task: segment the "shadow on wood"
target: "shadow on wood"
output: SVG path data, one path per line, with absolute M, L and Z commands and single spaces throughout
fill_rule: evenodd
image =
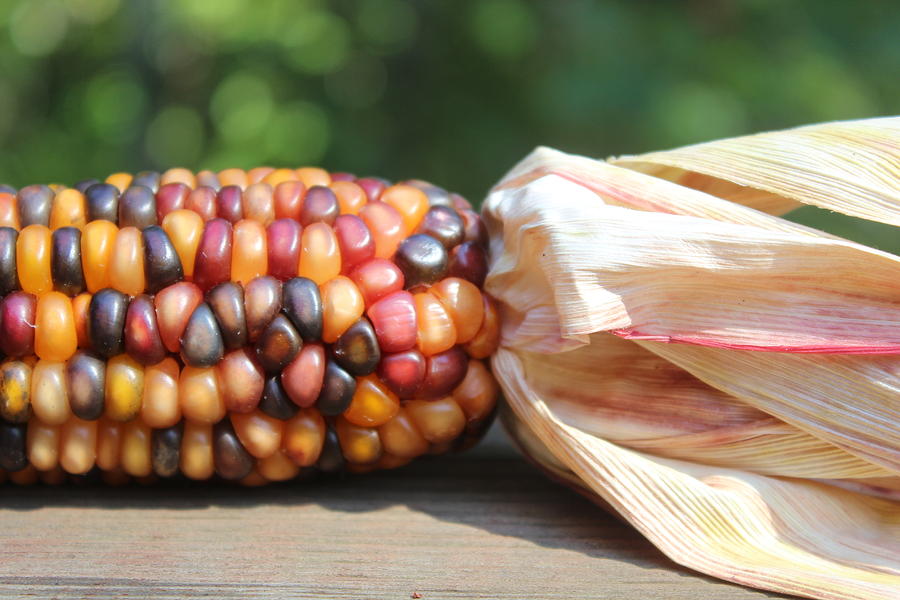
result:
M 734 586 L 698 575 L 674 565 L 636 532 L 574 493 L 545 479 L 537 470 L 516 458 L 462 457 L 419 461 L 403 469 L 359 476 L 249 488 L 218 484 L 163 485 L 111 488 L 99 485 L 21 488 L 4 486 L 0 525 L 5 535 L 4 561 L 0 561 L 0 583 L 10 595 L 98 596 L 187 597 L 215 596 L 408 598 L 415 591 L 427 598 L 698 598 L 781 597 Z

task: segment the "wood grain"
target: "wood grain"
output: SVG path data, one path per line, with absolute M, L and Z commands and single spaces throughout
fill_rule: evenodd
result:
M 499 457 L 477 455 L 423 461 L 397 471 L 312 483 L 295 483 L 252 489 L 215 485 L 132 487 L 1 487 L 0 529 L 4 546 L 0 563 L 0 594 L 4 597 L 103 598 L 410 598 L 417 592 L 423 599 L 464 598 L 664 599 L 668 600 L 782 598 L 703 577 L 673 565 L 634 531 L 574 493 L 551 482 L 516 456 Z

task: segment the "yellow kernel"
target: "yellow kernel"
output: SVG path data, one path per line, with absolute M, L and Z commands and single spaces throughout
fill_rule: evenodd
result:
M 164 172 L 161 177 L 160 182 L 160 186 L 172 183 L 182 183 L 193 189 L 196 187 L 196 179 L 194 175 L 190 170 L 182 168 L 173 168 Z
M 27 292 L 38 295 L 51 291 L 53 287 L 51 273 L 52 233 L 50 229 L 42 225 L 34 224 L 26 227 L 20 231 L 16 246 L 16 256 L 17 270 L 22 289 Z
M 301 248 L 298 266 L 298 272 L 299 276 L 308 278 L 321 285 L 340 274 L 341 268 L 341 255 L 338 240 L 332 228 L 324 223 L 318 222 L 310 225 L 303 230 L 301 237 Z
M 45 360 L 41 360 L 36 363 L 32 373 L 31 402 L 33 411 L 36 417 L 45 424 L 58 426 L 64 424 L 71 415 L 67 393 L 65 373 L 65 363 Z
M 365 308 L 364 299 L 353 281 L 344 276 L 336 276 L 320 287 L 323 307 L 323 329 L 322 340 L 327 343 L 332 343 L 354 323 L 362 316 Z
M 31 419 L 28 424 L 26 438 L 26 448 L 29 462 L 38 470 L 45 471 L 53 469 L 58 465 L 59 457 L 59 444 L 60 432 L 58 426 L 45 424 L 36 419 Z
M 193 274 L 197 251 L 204 229 L 204 223 L 202 217 L 195 212 L 185 209 L 180 209 L 171 212 L 164 217 L 162 227 L 169 237 L 178 255 L 183 268 L 185 277 L 190 278 Z
M 296 177 L 308 188 L 318 185 L 323 186 L 328 186 L 331 182 L 331 176 L 326 170 L 315 167 L 304 167 L 302 168 L 296 169 Z
M 97 447 L 97 421 L 85 421 L 73 416 L 61 429 L 60 448 L 60 465 L 70 474 L 83 474 L 90 470 L 95 464 Z
M 77 190 L 72 188 L 66 188 L 57 193 L 54 198 L 51 210 L 49 225 L 51 230 L 55 230 L 64 227 L 74 227 L 83 229 L 86 224 L 86 211 L 85 200 L 83 194 Z
M 137 477 L 145 477 L 152 474 L 151 429 L 139 419 L 123 425 L 123 431 L 121 451 L 121 465 L 124 471 L 130 475 Z
M 109 271 L 118 230 L 115 224 L 105 220 L 97 220 L 86 224 L 82 233 L 81 245 L 83 270 L 88 290 L 93 293 L 110 286 Z
M 46 293 L 39 297 L 36 310 L 35 353 L 42 359 L 50 361 L 64 361 L 69 359 L 75 352 L 77 348 L 77 334 L 72 303 L 68 297 L 59 292 L 52 291 Z
M 106 178 L 105 183 L 111 184 L 118 188 L 120 194 L 128 188 L 131 183 L 133 178 L 130 173 L 119 172 L 121 173 L 115 173 L 110 175 Z
M 124 354 L 111 358 L 108 362 L 106 374 L 105 406 L 106 416 L 115 421 L 126 422 L 134 419 L 140 414 L 144 387 L 144 371 L 142 365 L 129 356 Z
M 144 253 L 142 236 L 141 231 L 134 227 L 124 227 L 118 231 L 115 241 L 109 269 L 110 286 L 130 296 L 142 294 L 145 288 Z

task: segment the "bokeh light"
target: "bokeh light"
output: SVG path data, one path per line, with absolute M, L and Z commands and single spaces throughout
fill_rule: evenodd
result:
M 475 42 L 488 54 L 501 58 L 512 59 L 521 57 L 533 49 L 538 33 L 539 24 L 530 7 L 521 0 L 486 0 L 471 4 L 470 29 Z
M 316 75 L 333 72 L 341 67 L 346 59 L 350 49 L 350 34 L 346 22 L 341 18 L 326 11 L 310 11 L 297 21 L 286 27 L 279 40 L 283 47 L 282 56 L 286 63 L 301 73 Z
M 227 76 L 214 90 L 210 104 L 210 114 L 218 135 L 224 140 L 236 143 L 247 142 L 260 135 L 266 127 L 273 112 L 274 101 L 271 88 L 265 79 L 249 71 L 238 71 Z
M 353 18 L 361 36 L 378 50 L 393 53 L 409 46 L 413 41 L 416 35 L 418 27 L 418 17 L 412 3 L 399 0 L 364 0 L 358 3 L 358 9 Z
M 120 4 L 120 0 L 63 0 L 70 18 L 74 21 L 90 24 L 96 24 L 104 21 L 114 15 L 119 8 Z
M 9 23 L 9 34 L 14 45 L 23 55 L 32 56 L 43 56 L 51 53 L 63 42 L 68 28 L 68 15 L 62 3 L 57 0 L 21 0 L 12 14 Z
M 125 69 L 118 69 L 113 71 L 98 74 L 88 81 L 82 94 L 76 118 L 85 118 L 93 136 L 109 143 L 128 143 L 140 135 L 142 125 L 141 121 L 147 105 L 146 91 L 136 77 Z
M 152 119 L 148 125 L 145 135 L 146 152 L 155 163 L 160 164 L 168 162 L 172 164 L 193 164 L 201 154 L 204 142 L 204 133 L 202 120 L 198 113 L 190 107 L 179 105 L 170 105 L 162 108 Z
M 247 0 L 10 0 L 0 3 L 0 142 L 6 150 L 0 159 L 0 181 L 18 186 L 45 181 L 73 182 L 110 173 L 182 165 L 193 169 L 317 163 L 332 168 L 395 178 L 424 177 L 480 200 L 493 181 L 539 143 L 597 157 L 638 152 L 826 120 L 895 114 L 900 106 L 900 50 L 900 12 L 887 0 L 868 3 L 788 3 L 697 0 L 687 3 L 607 1 L 453 0 L 268 0 L 264 3 Z M 805 208 L 792 218 L 900 252 L 900 237 L 890 228 Z

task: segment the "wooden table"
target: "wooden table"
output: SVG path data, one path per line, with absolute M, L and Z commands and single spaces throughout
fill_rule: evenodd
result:
M 466 598 L 665 599 L 669 600 L 783 598 L 710 579 L 674 565 L 634 531 L 573 492 L 551 482 L 517 456 L 497 431 L 484 446 L 458 457 L 421 461 L 400 470 L 314 483 L 294 483 L 252 489 L 218 485 L 107 488 L 101 486 L 1 487 L 0 532 L 4 543 L 0 563 L 0 596 L 71 598 L 340 598 L 431 599 Z

